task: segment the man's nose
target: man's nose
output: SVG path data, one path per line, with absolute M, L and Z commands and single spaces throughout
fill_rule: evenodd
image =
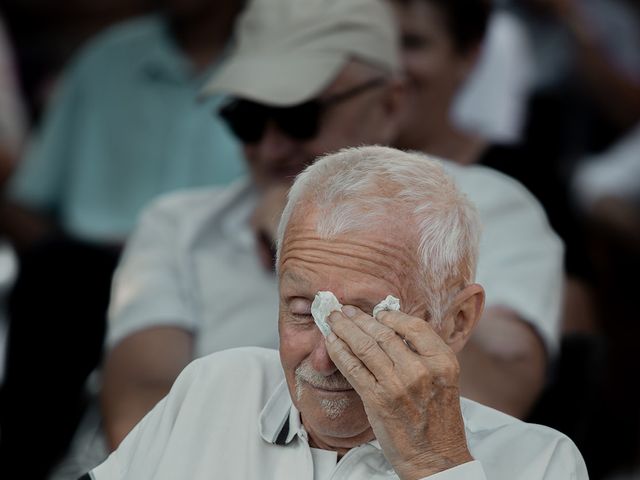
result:
M 329 376 L 333 374 L 338 370 L 328 354 L 324 338 L 319 331 L 318 340 L 314 349 L 311 355 L 311 363 L 313 368 L 319 373 L 325 376 Z
M 291 138 L 281 131 L 273 121 L 268 121 L 266 125 L 261 139 L 256 145 L 257 160 L 262 168 L 269 169 L 276 171 L 291 162 L 296 151 L 297 140 Z

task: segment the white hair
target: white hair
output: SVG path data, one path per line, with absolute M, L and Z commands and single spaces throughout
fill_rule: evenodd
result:
M 476 209 L 456 187 L 453 181 L 444 171 L 440 161 L 424 154 L 403 152 L 392 148 L 376 146 L 347 148 L 320 158 L 298 176 L 289 192 L 288 201 L 279 223 L 277 249 L 277 266 L 288 225 L 302 204 L 318 211 L 316 229 L 321 238 L 329 239 L 345 232 L 372 230 L 391 219 L 402 219 L 406 228 L 407 238 L 415 238 L 416 271 L 418 286 L 424 294 L 429 315 L 436 326 L 441 322 L 452 298 L 460 289 L 474 281 L 480 230 L 480 223 Z

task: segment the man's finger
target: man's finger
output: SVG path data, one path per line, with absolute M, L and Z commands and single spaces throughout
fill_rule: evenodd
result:
M 351 318 L 355 325 L 368 335 L 374 339 L 380 347 L 395 364 L 402 363 L 407 360 L 407 356 L 412 356 L 413 352 L 396 332 L 391 328 L 383 324 L 376 319 L 368 315 L 355 307 L 347 306 L 342 308 L 345 312 L 345 308 L 354 309 L 354 314 Z
M 391 373 L 393 368 L 393 362 L 373 337 L 362 330 L 354 323 L 353 319 L 348 317 L 341 312 L 336 311 L 329 316 L 328 321 L 333 332 L 348 346 L 350 350 L 376 378 L 383 378 Z
M 336 366 L 357 392 L 361 396 L 366 389 L 370 389 L 373 384 L 375 384 L 376 380 L 372 373 L 366 368 L 362 362 L 350 349 L 346 343 L 335 335 L 335 333 L 331 333 L 326 341 L 326 346 L 328 354 Z
M 425 320 L 396 311 L 385 311 L 378 313 L 377 318 L 379 322 L 395 331 L 399 335 L 408 342 L 419 355 L 426 356 L 443 353 L 448 353 L 450 349 L 447 344 L 443 341 L 430 324 Z

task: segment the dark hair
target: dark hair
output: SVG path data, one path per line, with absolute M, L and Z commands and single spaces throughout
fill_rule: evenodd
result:
M 425 1 L 436 7 L 443 15 L 449 33 L 453 41 L 455 48 L 460 52 L 465 52 L 482 42 L 486 33 L 492 6 L 491 0 L 395 0 L 402 4 L 409 4 L 416 1 Z

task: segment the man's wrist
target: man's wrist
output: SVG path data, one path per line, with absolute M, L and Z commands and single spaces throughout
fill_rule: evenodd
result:
M 424 477 L 419 480 L 487 480 L 483 469 L 481 463 L 476 460 L 473 460 L 438 473 Z
M 453 468 L 466 463 L 474 461 L 474 459 L 466 446 L 447 450 L 442 453 L 429 453 L 414 459 L 404 467 L 397 468 L 396 472 L 401 480 L 419 480 Z

